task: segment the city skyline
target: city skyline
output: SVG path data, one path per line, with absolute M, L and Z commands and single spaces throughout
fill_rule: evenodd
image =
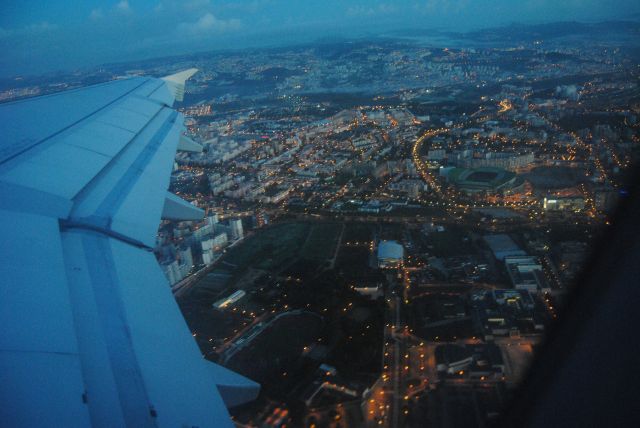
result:
M 567 2 L 555 2 L 548 0 L 531 0 L 515 3 L 505 0 L 491 0 L 483 2 L 471 2 L 464 0 L 439 0 L 404 2 L 387 1 L 321 2 L 303 2 L 257 0 L 252 2 L 193 0 L 187 2 L 169 1 L 121 1 L 107 3 L 94 1 L 77 4 L 35 1 L 3 4 L 0 10 L 0 46 L 4 54 L 0 61 L 0 77 L 10 77 L 23 74 L 30 75 L 92 67 L 106 63 L 128 61 L 213 50 L 268 46 L 286 46 L 330 36 L 346 37 L 379 35 L 398 30 L 434 30 L 462 32 L 517 23 L 542 23 L 562 21 L 599 21 L 613 19 L 638 19 L 640 5 L 630 0 L 617 0 L 612 3 L 602 0 L 574 0 Z

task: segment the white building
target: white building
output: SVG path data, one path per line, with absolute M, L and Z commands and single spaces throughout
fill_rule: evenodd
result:
M 190 269 L 193 265 L 193 258 L 191 249 L 189 246 L 185 246 L 179 249 L 179 257 L 183 264 L 186 264 Z
M 515 289 L 520 290 L 526 290 L 532 293 L 536 293 L 544 287 L 544 277 L 542 265 L 538 262 L 537 258 L 532 256 L 509 256 L 504 259 L 506 268 Z
M 212 247 L 214 250 L 218 250 L 222 248 L 228 244 L 228 235 L 225 233 L 217 233 L 213 238 Z
M 206 217 L 207 224 L 212 226 L 218 223 L 219 219 L 218 214 L 216 213 L 211 213 Z
M 230 231 L 230 236 L 231 240 L 235 240 L 242 239 L 243 237 L 243 228 L 241 219 L 234 219 L 229 221 Z
M 213 225 L 209 224 L 207 224 L 193 231 L 193 235 L 194 239 L 198 241 L 202 241 L 206 236 L 211 234 L 213 231 Z
M 229 296 L 221 299 L 215 302 L 213 306 L 219 309 L 223 309 L 235 303 L 241 299 L 246 295 L 246 292 L 242 290 L 238 290 Z
M 174 285 L 182 279 L 182 276 L 179 265 L 177 260 L 172 260 L 174 261 L 169 261 L 161 263 L 161 267 L 170 285 Z
M 203 263 L 206 265 L 210 265 L 215 259 L 215 255 L 212 249 L 209 249 L 205 251 L 204 250 L 202 255 Z
M 402 264 L 404 255 L 404 250 L 403 246 L 396 241 L 380 241 L 378 245 L 377 254 L 378 267 L 383 268 L 392 268 L 396 267 L 401 264 Z

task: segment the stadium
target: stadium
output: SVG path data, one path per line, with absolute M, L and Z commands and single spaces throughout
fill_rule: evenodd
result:
M 482 167 L 480 168 L 453 168 L 447 175 L 448 181 L 454 185 L 460 190 L 469 194 L 484 192 L 491 194 L 502 193 L 502 194 L 516 192 L 523 187 L 525 181 L 513 172 L 498 168 L 490 167 Z

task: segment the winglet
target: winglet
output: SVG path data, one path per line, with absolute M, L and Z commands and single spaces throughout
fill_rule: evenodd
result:
M 194 152 L 198 153 L 203 151 L 203 147 L 186 136 L 181 134 L 177 150 L 189 152 Z
M 259 394 L 260 388 L 259 384 L 220 365 L 205 360 L 209 370 L 212 375 L 217 388 L 224 402 L 227 407 L 234 407 L 255 400 Z
M 169 88 L 173 94 L 176 101 L 183 101 L 184 97 L 185 85 L 186 81 L 196 73 L 199 70 L 195 68 L 191 68 L 171 75 L 166 76 L 161 79 L 167 82 Z
M 201 220 L 204 216 L 204 211 L 175 195 L 167 191 L 162 216 L 162 218 L 166 220 L 189 221 L 194 221 Z

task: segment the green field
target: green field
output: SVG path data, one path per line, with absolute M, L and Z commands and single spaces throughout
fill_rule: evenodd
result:
M 332 258 L 335 253 L 337 243 L 342 229 L 342 225 L 337 223 L 323 223 L 313 225 L 311 231 L 301 252 L 300 256 L 305 259 L 323 261 Z
M 225 261 L 236 266 L 235 271 L 243 271 L 249 266 L 260 269 L 271 270 L 279 267 L 288 261 L 292 261 L 297 258 L 308 234 L 311 226 L 306 223 L 286 223 L 267 228 L 248 238 L 241 244 L 229 250 Z
M 347 223 L 346 226 L 343 238 L 343 246 L 345 243 L 368 242 L 372 241 L 373 234 L 373 230 L 375 226 L 365 223 Z
M 448 257 L 466 254 L 472 254 L 475 252 L 469 241 L 463 240 L 467 237 L 467 233 L 462 229 L 452 227 L 448 227 L 446 231 L 442 232 L 434 232 L 430 233 L 427 239 L 427 243 L 433 247 L 430 251 L 433 255 L 440 257 Z

